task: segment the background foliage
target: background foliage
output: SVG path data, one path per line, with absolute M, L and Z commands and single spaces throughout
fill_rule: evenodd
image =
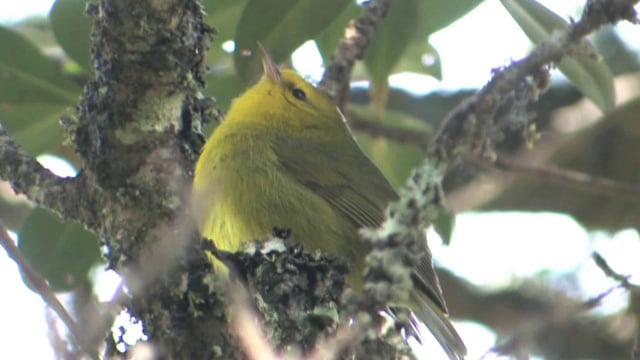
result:
M 637 88 L 623 93 L 624 104 L 617 106 L 614 80 L 638 85 L 639 55 L 625 46 L 613 31 L 603 31 L 574 58 L 563 62 L 559 67 L 573 84 L 552 81 L 551 88 L 525 116 L 535 116 L 537 127 L 546 134 L 537 149 L 527 153 L 522 129 L 515 129 L 497 149 L 498 153 L 523 164 L 523 153 L 529 154 L 528 164 L 553 166 L 550 172 L 523 173 L 521 169 L 506 164 L 501 170 L 474 158 L 459 168 L 447 178 L 447 192 L 452 195 L 454 210 L 480 210 L 554 211 L 571 215 L 587 228 L 612 232 L 640 225 L 640 156 L 640 121 L 640 92 Z M 483 1 L 479 0 L 397 0 L 357 69 L 353 78 L 370 80 L 370 88 L 354 88 L 346 117 L 360 125 L 355 126 L 360 143 L 395 185 L 399 186 L 422 158 L 424 147 L 446 113 L 469 92 L 464 90 L 415 96 L 389 85 L 389 75 L 407 71 L 441 78 L 441 64 L 437 50 L 429 42 L 430 35 L 452 23 Z M 11 51 L 0 51 L 0 122 L 15 140 L 33 155 L 54 154 L 81 168 L 79 159 L 67 144 L 60 122 L 66 116 L 72 116 L 85 82 L 94 76 L 90 48 L 91 19 L 84 15 L 86 0 L 56 0 L 48 18 L 35 18 L 10 26 L 0 27 L 0 44 Z M 329 60 L 348 22 L 359 14 L 359 4 L 350 0 L 207 0 L 203 2 L 209 24 L 217 29 L 216 38 L 207 55 L 206 95 L 213 96 L 223 111 L 261 71 L 255 57 L 242 56 L 256 50 L 256 41 L 262 42 L 278 62 L 291 64 L 291 54 L 305 42 L 313 38 L 325 63 Z M 99 260 L 99 239 L 74 224 L 63 223 L 48 211 L 32 208 L 25 200 L 15 198 L 8 189 L 0 188 L 0 219 L 20 235 L 20 248 L 55 290 L 72 290 L 92 281 L 88 276 L 90 267 Z M 532 1 L 504 1 L 505 7 L 535 44 L 567 25 L 565 20 Z M 575 106 L 585 96 L 605 113 L 591 124 L 578 124 L 579 131 L 557 131 L 563 120 L 552 117 L 556 110 L 574 105 L 571 111 L 582 111 Z M 423 143 L 371 133 L 372 124 L 379 124 L 402 133 L 412 132 L 424 138 Z M 455 196 L 471 189 L 480 192 L 486 179 L 494 179 L 495 190 L 482 201 Z M 573 178 L 558 169 L 578 172 L 609 181 L 610 187 Z M 447 241 L 453 226 L 454 216 L 444 216 L 438 228 Z M 424 61 L 425 55 L 435 59 L 427 65 Z M 233 41 L 235 51 L 228 51 L 229 41 Z M 601 54 L 605 61 L 598 61 L 596 53 Z

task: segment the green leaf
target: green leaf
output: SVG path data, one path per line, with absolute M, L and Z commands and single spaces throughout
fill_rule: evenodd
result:
M 585 39 L 585 46 L 590 54 L 579 51 L 570 57 L 566 57 L 557 65 L 561 71 L 583 94 L 589 98 L 603 111 L 611 110 L 615 104 L 615 91 L 613 81 L 613 75 L 608 67 L 604 62 L 594 59 L 595 48 Z M 501 0 L 503 5 L 533 43 L 538 44 L 549 38 L 554 31 L 567 29 L 569 24 L 562 18 L 534 0 Z
M 82 89 L 62 73 L 55 63 L 46 57 L 34 46 L 21 36 L 4 27 L 0 27 L 0 43 L 6 51 L 0 51 L 0 74 L 2 74 L 2 81 L 0 81 L 0 107 L 9 104 L 20 104 L 42 102 L 69 105 L 76 103 Z
M 573 58 L 566 58 L 558 65 L 561 71 L 584 95 L 590 99 L 604 112 L 612 110 L 615 106 L 616 98 L 613 75 L 608 66 L 603 62 L 583 55 L 579 55 Z
M 235 7 L 239 6 L 243 7 L 247 0 L 204 0 L 202 2 L 203 6 L 209 17 L 215 17 L 220 13 L 228 10 Z
M 360 133 L 356 130 L 355 134 L 361 147 L 370 157 L 376 164 L 395 188 L 398 189 L 402 186 L 415 167 L 419 164 L 423 157 L 422 151 L 416 146 L 412 144 L 406 144 L 380 137 L 373 138 L 367 134 Z M 433 129 L 423 121 L 405 113 L 397 111 L 386 111 L 381 119 L 370 107 L 367 106 L 350 103 L 348 108 L 349 112 L 347 116 L 348 119 L 356 115 L 360 120 L 381 123 L 391 127 L 407 130 L 413 130 L 417 133 L 424 134 L 426 145 L 429 135 L 433 133 Z
M 237 72 L 245 82 L 253 82 L 261 72 L 261 61 L 257 51 L 257 42 L 260 41 L 270 53 L 276 62 L 282 62 L 297 48 L 307 40 L 311 39 L 320 34 L 353 0 L 275 0 L 271 1 L 257 0 L 249 0 L 238 23 L 236 33 L 236 49 L 234 59 Z
M 451 23 L 478 5 L 482 0 L 406 0 L 393 2 L 389 12 L 378 30 L 365 56 L 365 63 L 370 74 L 373 87 L 381 88 L 383 93 L 388 76 L 392 73 L 399 71 L 415 71 L 432 75 L 439 78 L 441 70 L 438 60 L 433 67 L 422 66 L 422 57 L 426 52 L 437 58 L 437 52 L 426 41 L 429 35 Z
M 213 73 L 206 76 L 205 79 L 208 85 L 204 92 L 207 96 L 214 96 L 217 104 L 220 108 L 226 111 L 228 110 L 232 100 L 238 96 L 246 87 L 239 77 L 234 74 L 230 75 L 221 75 Z
M 439 54 L 435 48 L 428 42 L 423 39 L 416 39 L 416 41 L 412 41 L 406 50 L 405 55 L 401 58 L 396 66 L 395 71 L 406 71 L 429 75 L 433 76 L 434 78 L 441 79 L 442 74 L 441 69 L 441 64 Z M 425 63 L 424 57 L 429 57 L 431 61 L 431 64 Z
M 440 236 L 445 246 L 450 244 L 453 231 L 455 224 L 455 214 L 449 211 L 441 211 L 433 224 L 436 231 Z
M 422 36 L 427 36 L 447 26 L 467 13 L 478 5 L 484 0 L 424 0 L 418 2 L 419 15 L 418 30 L 418 34 Z
M 31 154 L 36 156 L 51 149 L 62 142 L 64 133 L 63 129 L 59 122 L 61 116 L 67 108 L 66 106 L 57 104 L 34 103 L 16 105 L 6 104 L 0 107 L 0 119 L 3 125 L 15 141 Z
M 35 208 L 24 222 L 20 230 L 18 247 L 35 271 L 41 275 L 49 284 L 54 291 L 68 291 L 85 281 L 90 267 L 100 259 L 99 241 L 96 235 L 86 230 L 79 224 L 63 222 L 56 214 L 41 208 Z
M 68 56 L 83 68 L 85 72 L 92 73 L 93 69 L 90 51 L 91 47 L 91 37 L 92 21 L 89 17 L 85 15 L 85 8 L 88 0 L 57 0 L 51 10 L 49 16 L 53 32 L 58 42 Z
M 55 47 L 59 46 L 52 31 L 50 21 L 47 17 L 35 16 L 37 17 L 29 17 L 19 22 L 8 27 L 14 32 L 22 36 L 29 42 L 36 45 L 40 49 Z
M 3 225 L 10 229 L 19 229 L 26 218 L 33 208 L 30 202 L 23 198 L 17 199 L 11 194 L 8 198 L 6 193 L 4 194 L 0 194 L 0 219 L 2 219 Z
M 226 75 L 235 73 L 233 54 L 223 50 L 222 46 L 226 41 L 235 39 L 236 24 L 237 26 L 240 16 L 246 4 L 246 0 L 208 0 L 203 3 L 208 14 L 206 22 L 216 28 L 216 35 L 210 49 L 206 55 L 206 61 L 208 66 L 213 73 Z
M 408 177 L 423 158 L 422 151 L 415 146 L 396 142 L 380 137 L 372 138 L 368 135 L 356 133 L 356 137 L 361 147 L 370 157 L 380 169 L 395 189 L 400 189 L 405 183 Z

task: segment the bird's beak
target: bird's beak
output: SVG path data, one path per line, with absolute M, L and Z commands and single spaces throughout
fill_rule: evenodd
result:
M 277 66 L 267 51 L 259 41 L 257 44 L 261 54 L 263 66 L 264 74 L 267 77 L 277 84 L 281 84 L 282 80 L 281 74 Z

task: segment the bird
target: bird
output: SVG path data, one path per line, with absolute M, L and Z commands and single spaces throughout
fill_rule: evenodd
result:
M 240 251 L 246 243 L 270 236 L 275 226 L 290 229 L 306 249 L 317 249 L 347 258 L 352 270 L 347 281 L 354 288 L 362 288 L 365 258 L 372 246 L 359 236 L 358 229 L 365 227 L 377 227 L 383 222 L 385 208 L 389 202 L 398 199 L 398 195 L 384 175 L 359 147 L 342 114 L 328 95 L 290 69 L 279 69 L 263 46 L 258 44 L 262 58 L 264 73 L 259 81 L 234 100 L 224 120 L 213 132 L 204 145 L 195 167 L 192 195 L 197 222 L 202 236 L 213 240 L 217 249 L 230 252 Z M 448 312 L 432 262 L 425 235 L 424 245 L 428 260 L 413 270 L 413 282 L 418 281 L 410 296 L 414 301 L 407 307 L 429 328 L 451 360 L 462 359 L 466 353 L 465 345 L 448 319 Z M 214 258 L 213 265 L 216 270 L 224 271 L 224 264 Z

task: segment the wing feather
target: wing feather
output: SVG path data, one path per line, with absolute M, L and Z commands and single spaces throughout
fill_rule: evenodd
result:
M 355 231 L 363 226 L 378 227 L 384 219 L 384 210 L 388 203 L 398 198 L 397 194 L 381 172 L 362 152 L 353 138 L 346 142 L 343 137 L 340 142 L 314 142 L 308 139 L 301 141 L 282 136 L 274 145 L 274 149 L 283 171 L 289 176 L 321 197 L 352 223 Z M 462 341 L 446 317 L 447 311 L 440 286 L 433 268 L 431 254 L 427 246 L 426 237 L 423 235 L 426 259 L 415 267 L 411 275 L 415 286 L 410 295 L 412 301 L 418 304 L 420 308 L 414 308 L 415 313 L 430 329 L 447 353 L 450 359 L 461 359 L 466 350 Z
M 397 199 L 397 195 L 382 173 L 362 152 L 353 139 L 349 139 L 346 148 L 344 142 L 340 143 L 340 148 L 327 148 L 327 145 L 308 141 L 298 141 L 285 137 L 281 137 L 274 146 L 274 151 L 285 173 L 324 199 L 335 209 L 351 220 L 356 229 L 364 226 L 377 227 L 384 218 L 384 209 L 390 201 Z

